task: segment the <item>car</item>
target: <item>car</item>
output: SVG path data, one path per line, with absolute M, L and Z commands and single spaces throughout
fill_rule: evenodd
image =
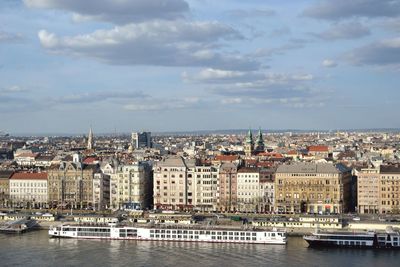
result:
M 356 221 L 360 221 L 361 220 L 360 217 L 353 217 L 353 219 L 351 220 Z

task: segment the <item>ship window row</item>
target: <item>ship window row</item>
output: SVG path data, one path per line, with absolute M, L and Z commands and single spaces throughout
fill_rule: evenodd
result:
M 337 244 L 342 245 L 349 245 L 354 246 L 354 245 L 358 246 L 362 245 L 360 246 L 366 246 L 366 242 L 364 241 L 360 242 L 360 241 L 353 242 L 355 241 L 337 241 Z
M 244 236 L 217 236 L 213 235 L 212 237 L 211 235 L 211 240 L 239 240 L 244 241 L 244 240 L 248 241 L 253 240 L 251 241 L 256 241 L 257 239 L 256 237 Z M 150 238 L 162 238 L 181 239 L 199 239 L 199 236 L 197 235 L 168 235 L 150 234 Z
M 120 229 L 120 233 L 124 232 L 125 234 L 125 232 L 132 233 L 136 233 L 137 231 L 137 229 Z
M 77 231 L 80 232 L 88 232 L 93 233 L 94 231 L 94 233 L 98 232 L 105 233 L 110 232 L 110 229 L 104 228 L 78 228 Z M 66 229 L 68 229 L 67 227 Z
M 344 240 L 373 240 L 373 237 L 371 236 L 325 236 L 327 237 L 322 237 L 320 238 L 327 239 Z
M 256 237 L 251 237 L 245 236 L 247 237 L 242 236 L 238 237 L 239 236 L 231 237 L 233 236 L 226 237 L 228 236 L 211 236 L 211 239 L 214 240 L 239 240 L 244 241 L 244 240 L 248 241 L 252 240 L 255 241 L 257 240 Z
M 254 236 L 258 235 L 254 232 L 238 232 L 214 231 L 201 231 L 181 230 L 150 230 L 151 235 L 152 234 L 157 233 L 178 234 L 189 234 L 194 235 L 192 234 L 199 235 L 197 234 L 204 235 L 225 235 L 250 236 Z
M 110 237 L 110 233 L 100 232 L 78 232 L 77 236 L 82 236 L 99 237 Z
M 163 235 L 155 234 L 150 234 L 150 238 L 162 238 L 183 239 L 199 239 L 199 236 L 197 235 L 172 235 L 166 234 L 168 235 L 161 234 Z

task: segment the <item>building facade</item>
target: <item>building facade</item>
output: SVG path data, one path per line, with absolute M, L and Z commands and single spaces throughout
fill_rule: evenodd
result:
M 297 163 L 289 165 L 282 165 L 278 167 L 275 179 L 275 211 L 282 213 L 299 213 L 328 214 L 332 213 L 335 214 L 348 212 L 350 208 L 351 196 L 351 170 L 340 164 L 335 165 L 330 163 Z
M 11 207 L 30 208 L 46 208 L 48 201 L 48 190 L 47 173 L 14 173 L 10 178 L 9 184 Z
M 170 209 L 175 210 L 192 209 L 193 207 L 194 178 L 188 176 L 188 168 L 192 169 L 196 166 L 193 160 L 185 160 L 181 157 L 168 157 L 156 163 L 154 167 L 154 187 L 153 191 L 154 195 L 154 208 L 161 209 Z
M 260 180 L 260 170 L 257 168 L 239 168 L 237 175 L 237 201 L 238 211 L 247 212 L 257 212 L 260 208 L 261 203 Z
M 136 149 L 149 148 L 153 147 L 152 146 L 152 143 L 151 132 L 135 132 L 133 133 L 132 134 L 132 143 Z
M 110 207 L 113 209 L 141 209 L 150 208 L 152 205 L 152 172 L 150 164 L 146 162 L 138 162 L 130 165 L 122 165 L 118 166 L 115 173 L 111 174 Z
M 379 213 L 380 205 L 380 172 L 379 168 L 364 168 L 359 171 L 357 175 L 357 194 L 358 198 L 357 207 L 357 212 L 361 214 L 374 214 Z
M 236 211 L 238 207 L 237 204 L 237 172 L 238 168 L 236 163 L 222 163 L 219 168 L 219 176 L 218 199 L 218 209 L 221 211 Z
M 386 166 L 384 165 L 380 166 L 380 205 L 379 212 L 384 214 L 389 213 L 400 214 L 400 192 L 399 188 L 400 180 L 400 167 L 397 163 L 397 165 L 390 165 Z
M 98 165 L 87 165 L 77 161 L 73 162 L 65 161 L 59 164 L 51 166 L 48 171 L 48 197 L 49 205 L 54 208 L 60 207 L 63 208 L 86 209 L 94 209 L 94 203 L 93 190 L 95 175 L 97 173 L 102 173 Z
M 9 184 L 10 178 L 13 173 L 13 171 L 0 171 L 0 207 L 8 207 L 10 202 L 10 193 Z
M 110 202 L 110 176 L 101 172 L 95 172 L 93 178 L 93 191 L 92 196 L 93 194 L 92 206 L 93 210 L 103 210 L 108 209 Z
M 271 169 L 263 168 L 260 171 L 260 201 L 259 212 L 267 213 L 271 213 L 274 211 L 275 197 L 275 182 L 274 184 L 275 169 Z
M 213 211 L 217 210 L 218 201 L 217 200 L 218 187 L 219 177 L 219 171 L 217 167 L 213 166 L 197 166 L 188 169 L 188 179 L 193 178 L 193 188 L 192 186 L 194 201 L 194 209 L 204 211 Z

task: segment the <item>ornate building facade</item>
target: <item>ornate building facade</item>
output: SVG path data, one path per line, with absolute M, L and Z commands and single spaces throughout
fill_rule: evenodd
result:
M 60 164 L 51 166 L 48 171 L 48 197 L 49 205 L 54 208 L 58 207 L 80 209 L 88 208 L 92 209 L 99 205 L 95 201 L 94 194 L 95 190 L 94 183 L 98 184 L 102 183 L 98 181 L 99 177 L 94 174 L 101 174 L 101 171 L 98 165 L 87 165 L 76 161 L 74 162 L 61 162 Z M 103 202 L 100 198 L 98 201 Z

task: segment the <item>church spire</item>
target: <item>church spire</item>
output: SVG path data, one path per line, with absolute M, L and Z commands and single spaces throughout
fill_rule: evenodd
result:
M 256 145 L 256 149 L 254 149 L 258 152 L 263 152 L 265 149 L 265 147 L 262 133 L 261 128 L 260 126 L 259 131 L 257 136 Z
M 90 127 L 88 138 L 88 140 L 87 149 L 90 150 L 94 148 L 94 138 L 93 134 L 92 127 Z
M 244 148 L 246 156 L 251 156 L 253 154 L 254 148 L 254 144 L 253 137 L 251 129 L 250 128 L 245 139 L 244 146 Z

